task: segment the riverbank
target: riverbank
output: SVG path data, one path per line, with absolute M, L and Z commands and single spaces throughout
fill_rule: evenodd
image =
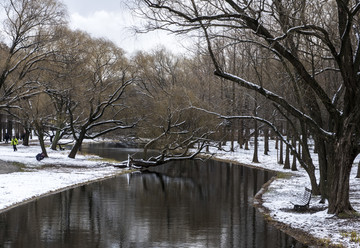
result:
M 278 165 L 276 150 L 272 149 L 268 155 L 264 155 L 260 149 L 259 154 L 259 163 L 252 163 L 253 152 L 237 148 L 232 152 L 225 151 L 220 151 L 214 148 L 210 150 L 215 159 L 278 172 L 278 177 L 273 179 L 271 183 L 265 185 L 255 198 L 255 203 L 264 213 L 266 218 L 283 231 L 298 239 L 305 244 L 328 247 L 360 247 L 360 219 L 340 219 L 327 213 L 327 204 L 319 204 L 319 197 L 312 197 L 309 211 L 295 212 L 290 201 L 294 200 L 296 196 L 302 194 L 304 187 L 310 187 L 310 183 L 304 170 L 298 166 L 298 171 L 283 170 L 283 165 Z M 0 174 L 0 211 L 2 212 L 39 197 L 65 190 L 69 188 L 111 177 L 128 172 L 128 169 L 121 169 L 113 167 L 114 163 L 93 155 L 78 154 L 74 160 L 67 157 L 69 151 L 53 151 L 48 149 L 49 158 L 39 161 L 35 159 L 36 154 L 40 152 L 40 148 L 35 142 L 30 147 L 18 146 L 18 151 L 14 152 L 9 144 L 0 144 L 0 160 L 9 174 Z M 351 191 L 350 200 L 354 208 L 360 212 L 360 179 L 356 179 L 357 166 L 354 166 L 351 178 Z M 14 167 L 19 169 L 15 172 L 11 171 Z M 314 154 L 314 162 L 317 163 L 317 158 Z
M 3 212 L 19 205 L 23 204 L 36 198 L 62 191 L 70 188 L 122 174 L 127 172 L 127 169 L 120 169 L 113 166 L 114 162 L 112 160 L 110 166 L 109 162 L 97 156 L 77 154 L 76 159 L 67 158 L 69 151 L 59 151 L 47 150 L 49 157 L 37 162 L 35 155 L 41 151 L 40 146 L 33 144 L 28 147 L 17 145 L 18 150 L 14 152 L 10 144 L 0 144 L 0 157 L 2 168 L 2 173 L 9 172 L 5 174 L 0 174 L 0 212 Z
M 305 187 L 312 188 L 305 170 L 298 165 L 298 171 L 284 170 L 283 165 L 277 164 L 277 151 L 274 149 L 269 152 L 269 155 L 264 155 L 260 147 L 259 156 L 260 163 L 252 163 L 253 151 L 249 150 L 247 151 L 236 147 L 234 152 L 230 152 L 228 147 L 224 147 L 224 151 L 220 151 L 214 148 L 210 150 L 214 158 L 219 160 L 246 165 L 257 168 L 269 170 L 278 172 L 278 176 L 271 181 L 271 183 L 265 185 L 255 198 L 255 205 L 263 211 L 266 218 L 283 231 L 296 238 L 303 243 L 317 247 L 360 247 L 360 218 L 354 219 L 339 218 L 333 215 L 327 214 L 327 203 L 320 204 L 320 196 L 312 196 L 309 210 L 299 212 L 293 211 L 293 206 L 290 202 L 296 199 L 296 196 L 302 195 Z M 354 164 L 351 174 L 350 185 L 350 201 L 355 210 L 360 212 L 360 179 L 356 178 L 357 169 L 357 165 Z M 312 154 L 314 163 L 318 164 L 316 154 Z M 319 171 L 317 170 L 317 178 L 319 178 Z M 357 157 L 356 162 L 357 164 L 360 158 Z M 274 148 L 274 143 L 269 146 Z

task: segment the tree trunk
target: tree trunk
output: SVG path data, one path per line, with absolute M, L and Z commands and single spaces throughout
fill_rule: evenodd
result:
M 284 164 L 283 157 L 283 141 L 284 140 L 280 139 L 280 144 L 279 155 L 279 159 L 278 163 L 280 164 Z
M 8 114 L 7 121 L 7 132 L 10 136 L 11 138 L 13 135 L 13 129 L 12 131 L 13 127 L 13 123 L 11 118 Z
M 244 142 L 245 148 L 243 149 L 247 150 L 250 150 L 249 147 L 250 131 L 248 127 L 248 124 L 244 122 L 245 126 L 244 129 L 245 127 L 245 133 Z
M 320 178 L 320 182 L 321 202 L 324 203 L 326 198 L 327 200 L 328 198 L 328 166 L 327 151 L 326 144 L 324 140 L 320 138 L 316 138 L 315 140 L 316 144 L 316 147 L 318 147 L 318 158 L 319 164 Z
M 290 169 L 290 148 L 288 144 L 286 144 L 285 161 L 283 169 Z M 289 143 L 290 139 L 289 122 L 287 122 L 286 125 L 286 135 L 287 143 Z
M 80 149 L 83 141 L 85 137 L 85 133 L 86 133 L 85 129 L 81 131 L 78 138 L 76 138 L 76 141 L 70 152 L 68 156 L 69 158 L 73 158 L 74 159 L 77 153 Z
M 226 124 L 222 129 L 223 133 L 222 138 L 223 136 L 222 145 L 226 146 L 227 141 L 228 137 Z
M 337 141 L 334 145 L 333 159 L 330 163 L 329 170 L 330 189 L 329 190 L 329 204 L 328 213 L 337 215 L 342 214 L 353 214 L 354 210 L 351 205 L 349 199 L 349 186 L 350 174 L 353 163 L 356 156 L 357 155 L 354 151 L 354 147 L 352 147 L 350 135 L 348 139 L 346 136 Z
M 47 157 L 48 157 L 45 145 L 44 138 L 44 133 L 42 132 L 38 132 L 38 137 L 40 144 L 42 152 L 46 158 Z
M 231 135 L 230 133 L 231 144 L 230 151 L 233 152 L 235 151 L 234 142 L 235 144 L 235 127 L 234 127 L 235 125 L 233 121 L 231 121 L 231 125 L 230 129 Z
M 51 148 L 52 150 L 56 150 L 57 145 L 61 137 L 60 132 L 61 131 L 57 130 L 54 137 L 52 141 Z
M 293 171 L 297 171 L 296 158 L 296 157 L 295 153 L 292 153 L 293 157 L 293 159 L 291 169 Z M 296 148 L 296 139 L 295 134 L 292 138 L 292 145 L 295 150 Z
M 284 166 L 283 169 L 290 169 L 290 149 L 288 145 L 286 144 L 285 160 Z M 289 138 L 288 141 L 289 143 Z
M 254 122 L 254 151 L 253 158 L 252 162 L 257 163 L 259 163 L 258 156 L 258 127 L 256 119 Z
M 320 193 L 320 191 L 315 174 L 315 167 L 310 154 L 308 144 L 307 145 L 308 140 L 307 131 L 304 125 L 301 125 L 302 131 L 302 151 L 301 149 L 302 155 L 302 160 L 305 162 L 306 166 L 307 167 L 304 167 L 310 179 L 312 190 L 312 194 L 317 195 L 321 194 Z
M 360 178 L 360 160 L 358 163 L 357 173 L 356 178 Z
M 243 120 L 240 120 L 240 124 L 239 122 L 240 125 L 238 131 L 238 141 L 240 148 L 243 148 L 244 141 L 243 128 Z
M 360 162 L 359 160 L 358 166 L 356 178 L 360 178 Z
M 77 140 L 76 141 L 70 152 L 68 156 L 69 158 L 73 158 L 74 159 L 82 144 L 82 142 L 83 140 L 80 141 L 79 139 Z
M 269 149 L 269 130 L 270 129 L 266 128 L 264 130 L 264 155 L 268 155 Z
M 45 157 L 48 157 L 45 145 L 44 138 L 44 129 L 43 125 L 40 120 L 39 122 L 34 122 L 36 130 L 40 144 L 42 152 L 43 153 Z
M 25 129 L 25 133 L 23 141 L 23 145 L 25 146 L 29 146 L 30 129 L 26 128 Z
M 4 138 L 5 132 L 2 132 L 3 128 L 3 116 L 4 115 L 0 114 L 0 141 L 4 141 Z

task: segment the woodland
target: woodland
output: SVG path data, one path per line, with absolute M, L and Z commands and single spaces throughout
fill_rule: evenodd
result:
M 56 149 L 62 137 L 71 137 L 74 141 L 68 156 L 74 159 L 84 140 L 105 137 L 116 139 L 134 137 L 146 140 L 145 149 L 154 148 L 161 150 L 160 156 L 142 162 L 147 166 L 158 165 L 174 159 L 194 159 L 204 149 L 210 146 L 221 147 L 223 141 L 231 141 L 231 150 L 236 142 L 244 149 L 249 149 L 249 140 L 254 142 L 254 162 L 258 162 L 257 151 L 258 138 L 264 139 L 266 153 L 269 139 L 278 139 L 281 152 L 279 163 L 284 163 L 285 168 L 296 170 L 295 163 L 290 164 L 290 157 L 298 161 L 308 174 L 313 193 L 329 201 L 329 213 L 355 215 L 349 200 L 349 176 L 354 160 L 360 151 L 360 33 L 359 18 L 360 4 L 358 0 L 301 1 L 289 0 L 266 1 L 228 0 L 218 1 L 136 0 L 132 6 L 134 13 L 147 19 L 149 23 L 138 32 L 149 32 L 158 29 L 185 36 L 193 42 L 187 53 L 180 55 L 161 47 L 152 51 L 140 51 L 131 56 L 110 41 L 103 38 L 94 38 L 82 31 L 69 29 L 67 21 L 66 7 L 58 0 L 6 0 L 0 5 L 5 16 L 0 35 L 0 109 L 2 118 L 9 118 L 24 131 L 25 146 L 32 129 L 39 138 L 42 150 L 46 154 L 44 138 L 52 136 L 52 149 Z M 320 179 L 315 178 L 315 168 L 308 147 L 313 141 L 319 158 Z

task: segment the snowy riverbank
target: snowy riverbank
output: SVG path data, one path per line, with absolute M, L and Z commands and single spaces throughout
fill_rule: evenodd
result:
M 260 147 L 259 156 L 260 163 L 252 163 L 253 154 L 252 150 L 246 151 L 237 147 L 234 152 L 218 151 L 216 148 L 209 151 L 214 153 L 214 157 L 224 160 L 270 170 L 280 172 L 278 178 L 271 183 L 266 191 L 262 196 L 262 204 L 266 211 L 270 219 L 281 224 L 277 226 L 283 226 L 283 230 L 295 235 L 297 231 L 302 234 L 307 233 L 322 242 L 323 247 L 360 247 L 360 219 L 341 219 L 335 216 L 327 214 L 327 204 L 319 204 L 320 198 L 313 196 L 310 203 L 310 211 L 298 212 L 293 211 L 293 205 L 289 202 L 294 200 L 296 195 L 302 195 L 305 187 L 311 188 L 311 184 L 305 171 L 298 165 L 298 171 L 294 172 L 283 169 L 283 165 L 277 164 L 277 151 L 273 148 L 275 144 L 270 144 L 270 155 L 264 155 Z M 355 178 L 357 171 L 357 164 L 360 158 L 358 155 L 352 170 L 350 191 L 350 201 L 355 210 L 360 212 L 360 179 Z M 317 165 L 317 155 L 313 154 L 313 161 Z M 289 231 L 288 226 L 293 230 Z
M 68 188 L 124 173 L 128 170 L 115 168 L 97 156 L 78 154 L 74 160 L 67 157 L 69 151 L 53 151 L 48 149 L 49 158 L 36 162 L 35 155 L 40 152 L 40 146 L 32 144 L 30 147 L 18 146 L 18 151 L 14 152 L 9 144 L 0 144 L 0 160 L 9 163 L 21 165 L 21 170 L 7 174 L 0 174 L 0 212 L 38 197 L 60 191 Z M 343 245 L 339 247 L 360 247 L 360 242 L 355 239 L 360 239 L 360 220 L 341 219 L 327 214 L 326 204 L 319 204 L 319 197 L 313 197 L 310 204 L 310 211 L 300 213 L 292 211 L 293 206 L 290 202 L 298 194 L 302 194 L 304 187 L 310 187 L 310 183 L 303 169 L 298 167 L 299 171 L 295 172 L 282 169 L 283 166 L 277 163 L 277 155 L 272 143 L 269 155 L 264 155 L 260 149 L 259 154 L 259 163 L 252 163 L 252 151 L 246 151 L 237 147 L 235 152 L 220 151 L 213 148 L 210 152 L 214 153 L 214 158 L 280 172 L 280 177 L 271 183 L 268 189 L 262 196 L 262 204 L 267 210 L 269 218 L 290 227 L 310 234 L 324 243 L 328 248 L 330 243 Z M 355 178 L 357 166 L 354 166 L 351 178 L 351 202 L 354 208 L 360 212 L 360 179 Z M 313 159 L 316 163 L 316 155 Z
M 75 160 L 67 157 L 69 151 L 57 151 L 47 150 L 49 157 L 41 161 L 35 159 L 36 154 L 41 151 L 40 146 L 34 145 L 27 147 L 21 145 L 17 145 L 18 151 L 14 152 L 10 144 L 0 144 L 0 160 L 20 166 L 20 171 L 14 172 L 7 174 L 0 174 L 0 211 L 3 211 L 22 203 L 26 202 L 34 198 L 63 190 L 68 188 L 124 173 L 126 170 L 109 166 L 106 161 L 97 156 L 89 155 L 77 155 Z

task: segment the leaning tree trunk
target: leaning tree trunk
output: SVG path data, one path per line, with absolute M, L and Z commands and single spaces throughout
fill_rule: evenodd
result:
M 70 158 L 75 158 L 76 155 L 80 148 L 82 144 L 82 140 L 80 141 L 81 140 L 77 140 L 71 150 L 68 156 Z
M 42 152 L 43 153 L 45 157 L 48 157 L 46 149 L 44 140 L 44 136 L 43 132 L 39 132 L 38 137 L 40 144 Z
M 75 143 L 70 152 L 68 156 L 70 158 L 75 158 L 75 157 L 77 153 L 80 149 L 83 141 L 85 137 L 85 131 L 81 131 L 78 138 L 77 138 Z
M 36 131 L 38 136 L 38 140 L 39 140 L 42 152 L 46 158 L 47 157 L 48 157 L 45 145 L 44 136 L 45 136 L 44 133 L 44 128 L 42 124 L 42 123 L 35 122 Z
M 60 132 L 61 131 L 57 130 L 54 137 L 52 141 L 51 148 L 51 150 L 56 150 L 57 145 L 61 137 Z

